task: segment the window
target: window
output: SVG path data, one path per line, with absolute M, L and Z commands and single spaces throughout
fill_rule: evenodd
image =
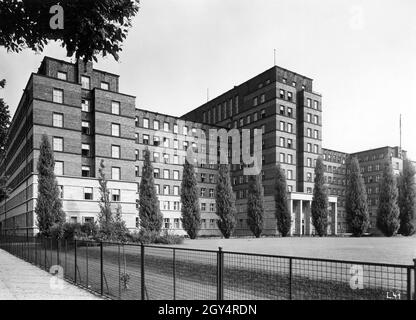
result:
M 285 123 L 282 121 L 280 121 L 280 130 L 283 131 L 285 130 Z
M 183 128 L 183 135 L 187 135 L 188 133 L 188 128 L 189 127 L 185 126 Z
M 200 197 L 205 197 L 206 188 L 200 188 Z
M 178 126 L 179 125 L 175 124 L 174 123 L 173 132 L 177 134 L 178 132 Z
M 285 107 L 281 105 L 280 108 L 280 115 L 285 115 Z
M 285 91 L 281 89 L 279 91 L 279 95 L 280 99 L 284 99 L 285 97 Z
M 292 141 L 292 139 L 288 139 L 287 142 L 287 148 L 291 149 L 293 144 Z
M 309 128 L 307 128 L 307 137 L 311 137 L 312 135 L 312 130 Z
M 173 186 L 173 195 L 179 195 L 179 186 Z
M 85 89 L 89 90 L 90 88 L 90 78 L 86 76 L 81 76 L 81 86 L 84 90 Z
M 201 173 L 201 182 L 204 183 L 206 179 L 206 174 L 205 173 Z
M 109 84 L 108 82 L 104 82 L 102 81 L 100 85 L 101 89 L 105 90 L 109 90 Z
M 67 74 L 66 72 L 58 71 L 57 76 L 57 78 L 61 80 L 65 80 L 66 82 L 67 78 Z
M 159 153 L 158 152 L 154 152 L 153 155 L 153 161 L 159 163 L 157 162 L 161 162 L 160 161 Z
M 145 134 L 143 136 L 143 144 L 148 145 L 149 143 L 149 135 Z
M 288 117 L 292 117 L 292 108 L 288 107 L 287 110 L 287 115 Z
M 168 122 L 164 122 L 164 131 L 168 132 L 169 130 L 169 123 Z
M 139 177 L 140 175 L 140 171 L 139 166 L 135 166 L 135 177 Z
M 293 131 L 293 125 L 290 123 L 288 123 L 287 126 L 287 132 L 292 133 Z
M 281 137 L 280 138 L 280 145 L 281 147 L 285 147 L 285 138 Z
M 82 121 L 82 133 L 85 134 L 90 134 L 90 122 L 86 121 Z
M 62 185 L 58 185 L 59 192 L 59 196 L 58 194 L 59 198 L 63 199 L 62 198 L 64 197 L 63 186 Z
M 179 171 L 178 170 L 174 170 L 173 173 L 173 179 L 175 180 L 179 180 Z
M 135 159 L 138 160 L 139 160 L 140 156 L 139 150 L 136 149 L 135 152 Z
M 290 180 L 292 179 L 293 175 L 293 171 L 291 170 L 287 170 L 287 179 Z
M 312 181 L 312 175 L 309 171 L 307 174 L 307 181 L 310 182 Z
M 214 198 L 214 189 L 210 188 L 209 191 L 209 197 Z
M 311 143 L 307 143 L 307 152 L 312 152 L 312 147 Z
M 213 212 L 215 211 L 215 204 L 214 203 L 210 203 L 210 211 Z
M 314 147 L 314 153 L 318 153 L 318 145 L 315 144 Z
M 249 114 L 246 118 L 246 123 L 249 124 L 250 124 L 250 116 Z
M 264 103 L 265 101 L 265 94 L 262 94 L 260 97 L 260 103 Z
M 168 169 L 164 169 L 163 172 L 163 178 L 165 179 L 169 179 L 170 177 L 169 170 Z
M 266 117 L 266 110 L 264 109 L 262 110 L 261 111 L 261 117 L 262 119 Z
M 165 195 L 169 195 L 170 193 L 170 189 L 169 185 L 164 185 L 163 190 L 163 194 Z
M 156 194 L 160 194 L 160 185 L 156 184 L 155 186 L 155 190 Z
M 307 158 L 307 167 L 312 167 L 312 159 L 311 158 Z
M 211 183 L 215 183 L 214 175 L 213 174 L 209 174 L 209 182 Z
M 120 102 L 114 101 L 112 101 L 112 114 L 114 114 L 119 115 L 120 113 Z
M 143 118 L 143 127 L 145 128 L 149 128 L 149 119 L 145 118 Z
M 206 211 L 206 203 L 201 203 L 201 211 Z
M 319 139 L 319 135 L 318 130 L 314 130 L 314 137 L 315 139 Z
M 120 136 L 120 124 L 118 124 L 112 123 L 111 126 L 111 132 L 112 136 Z
M 288 101 L 292 101 L 293 96 L 292 92 L 287 92 L 287 97 Z
M 314 109 L 318 109 L 318 101 L 315 101 L 314 99 L 313 107 Z
M 314 115 L 313 120 L 314 118 L 314 123 L 317 124 L 319 124 L 318 116 L 316 115 Z
M 311 122 L 311 116 L 312 116 L 309 112 L 307 115 L 307 122 Z
M 112 167 L 112 179 L 115 180 L 120 180 L 120 168 L 118 167 Z
M 53 150 L 56 151 L 63 151 L 63 138 L 59 137 L 53 137 Z
M 280 163 L 285 163 L 285 154 L 284 153 L 280 153 L 279 159 Z
M 253 114 L 253 121 L 257 121 L 258 120 L 258 116 L 257 112 Z
M 82 166 L 81 171 L 82 178 L 83 177 L 89 177 L 90 175 L 90 167 L 88 166 Z
M 111 195 L 112 201 L 116 202 L 120 201 L 120 189 L 112 189 L 111 191 Z
M 164 218 L 164 227 L 165 229 L 169 229 L 170 227 L 170 219 L 168 218 Z M 165 211 L 166 210 L 165 208 L 165 204 L 164 207 Z
M 163 201 L 163 210 L 170 210 L 170 205 L 169 201 Z M 167 220 L 169 220 L 168 218 Z
M 59 113 L 53 113 L 53 126 L 56 127 L 63 127 L 63 114 Z
M 169 163 L 169 155 L 165 153 L 163 155 L 164 163 L 167 164 Z
M 81 100 L 82 111 L 85 112 L 90 112 L 90 102 L 91 101 L 84 99 Z
M 88 144 L 84 144 L 83 142 L 82 147 L 82 156 L 87 157 L 91 156 L 90 155 L 90 145 Z
M 253 100 L 253 106 L 257 106 L 258 104 L 258 99 L 256 96 Z
M 183 141 L 183 149 L 186 151 L 188 148 L 188 142 L 187 141 Z
M 84 187 L 84 199 L 87 200 L 92 200 L 93 198 L 93 188 L 89 187 Z
M 174 227 L 175 229 L 179 229 L 180 228 L 179 219 L 180 218 L 174 218 Z M 175 208 L 174 208 L 174 210 L 179 210 Z
M 307 98 L 307 107 L 311 107 L 311 99 L 309 98 Z
M 155 130 L 159 130 L 159 121 L 158 120 L 154 120 L 153 123 L 153 129 Z
M 179 164 L 179 156 L 177 155 L 173 155 L 173 164 Z
M 160 170 L 157 168 L 155 168 L 154 171 L 153 176 L 154 174 L 154 178 L 159 178 L 160 176 Z
M 62 105 L 63 101 L 63 90 L 59 89 L 53 89 L 53 102 L 57 103 L 61 103 Z
M 112 145 L 111 148 L 111 154 L 112 158 L 120 158 L 120 146 L 114 145 Z
M 55 161 L 55 165 L 54 170 L 55 175 L 63 175 L 64 169 L 64 162 L 60 161 Z
M 160 144 L 160 138 L 156 136 L 154 136 L 153 139 L 153 145 L 155 146 L 159 146 Z
M 244 118 L 240 118 L 239 123 L 240 127 L 244 125 Z
M 290 154 L 288 154 L 287 157 L 287 161 L 289 164 L 293 164 L 293 156 Z
M 173 147 L 174 149 L 178 149 L 178 141 L 179 140 L 175 139 L 173 141 Z
M 163 140 L 163 145 L 165 148 L 169 148 L 169 139 L 164 137 Z

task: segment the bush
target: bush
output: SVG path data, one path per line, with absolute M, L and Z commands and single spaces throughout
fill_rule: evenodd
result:
M 182 244 L 184 240 L 184 237 L 170 233 L 166 230 L 161 234 L 156 231 L 150 231 L 142 229 L 138 232 L 131 233 L 127 235 L 127 240 L 133 242 L 147 244 Z
M 53 223 L 49 230 L 50 236 L 53 239 L 62 239 L 64 235 L 63 227 L 62 224 L 57 223 Z
M 184 241 L 184 237 L 182 236 L 176 235 L 172 233 L 168 232 L 168 230 L 165 230 L 162 235 L 158 235 L 156 238 L 154 243 L 159 244 L 182 244 Z
M 79 223 L 75 223 L 66 222 L 63 226 L 63 239 L 66 240 L 73 240 L 75 237 L 80 236 L 81 236 L 81 224 Z
M 82 236 L 89 237 L 96 237 L 98 233 L 98 227 L 96 223 L 94 222 L 85 222 L 85 223 L 81 225 L 80 229 L 82 234 Z

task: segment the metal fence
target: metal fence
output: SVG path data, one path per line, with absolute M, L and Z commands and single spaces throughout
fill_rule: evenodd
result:
M 59 241 L 48 238 L 21 236 L 0 236 L 0 248 L 49 272 L 61 272 L 60 276 L 75 284 L 112 299 L 138 300 L 142 299 L 191 300 L 204 300 L 311 299 L 362 299 L 369 300 L 392 299 L 416 299 L 415 291 L 416 261 L 411 265 L 389 264 L 265 255 L 223 251 L 201 250 L 162 246 L 89 241 Z

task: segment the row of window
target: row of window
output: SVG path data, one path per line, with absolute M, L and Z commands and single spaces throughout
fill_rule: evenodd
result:
M 317 124 L 315 125 L 319 125 L 319 116 L 317 115 L 313 115 L 309 113 L 307 113 L 306 121 L 310 123 Z
M 165 121 L 163 124 L 163 131 L 168 132 L 170 132 L 171 123 Z M 155 130 L 160 130 L 160 121 L 158 120 L 153 120 L 153 127 L 151 127 Z M 142 128 L 149 128 L 149 119 L 147 118 L 143 118 Z M 184 135 L 188 135 L 189 131 L 189 127 L 187 126 L 183 126 L 182 129 L 182 134 Z M 179 128 L 178 124 L 173 124 L 173 133 L 178 134 L 179 132 Z M 135 123 L 136 127 L 140 126 L 139 122 L 139 118 L 137 115 L 135 118 Z M 191 130 L 194 136 L 197 132 L 195 127 L 194 126 Z
M 311 128 L 307 128 L 307 137 L 317 139 L 319 139 L 319 131 L 317 130 L 313 130 L 312 132 L 312 129 Z M 313 132 L 313 134 L 311 133 Z
M 286 99 L 288 101 L 293 101 L 293 93 L 289 91 L 286 92 L 285 90 L 281 89 L 279 91 L 279 98 L 282 99 Z
M 338 156 L 325 153 L 324 154 L 324 160 L 329 161 L 336 162 L 340 163 L 345 164 L 345 157 Z
M 307 98 L 306 102 L 306 106 L 317 110 L 319 109 L 318 103 L 319 105 L 318 101 L 314 100 L 313 101 L 313 105 L 312 103 L 312 99 L 308 98 Z
M 231 117 L 234 113 L 235 115 L 239 113 L 239 103 L 238 96 L 233 97 L 235 98 L 231 98 L 226 101 L 215 106 L 206 112 L 203 112 L 203 122 L 213 123 L 214 124 L 217 122 L 224 120 L 229 117 Z M 212 114 L 213 121 L 211 121 L 211 116 Z
M 179 218 L 174 218 L 172 219 L 168 218 L 164 218 L 163 223 L 163 228 L 166 229 L 182 229 L 181 223 Z M 201 229 L 216 229 L 217 227 L 216 219 L 201 219 Z M 172 225 L 171 220 L 173 220 L 173 224 Z M 138 227 L 138 223 L 136 226 Z
M 114 202 L 118 202 L 121 201 L 121 193 L 120 189 L 110 189 L 110 200 Z M 84 186 L 83 191 L 84 200 L 94 200 L 93 191 L 93 187 L 85 187 Z M 61 185 L 58 186 L 59 190 L 59 196 L 62 200 L 64 197 L 64 187 Z
M 334 166 L 324 165 L 324 171 L 327 172 L 337 174 L 345 174 L 346 170 L 346 168 L 342 167 L 338 167 Z

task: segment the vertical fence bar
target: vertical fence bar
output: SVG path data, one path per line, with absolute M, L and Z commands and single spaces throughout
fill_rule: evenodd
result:
M 412 294 L 411 289 L 412 291 L 411 284 L 411 267 L 408 267 L 407 270 L 407 300 L 411 300 L 412 298 Z
M 413 266 L 414 274 L 414 278 L 413 276 L 414 284 L 414 295 L 413 299 L 416 300 L 416 259 L 413 260 L 414 264 L 414 268 Z
M 223 300 L 223 292 L 224 294 L 223 285 L 223 265 L 224 267 L 223 256 L 222 247 L 219 247 L 219 249 L 217 255 L 217 300 Z
M 76 285 L 77 281 L 77 241 L 75 238 L 74 243 L 74 274 L 75 272 L 74 277 L 74 281 Z
M 46 270 L 47 269 L 46 265 L 47 261 L 47 255 L 46 246 L 47 248 L 46 244 L 46 240 L 44 237 L 43 239 L 44 255 L 44 270 Z
M 144 271 L 145 263 L 145 248 L 142 242 L 141 247 L 141 300 L 145 300 L 145 269 Z
M 289 300 L 292 300 L 292 258 L 289 258 Z
M 103 288 L 104 283 L 103 264 L 103 243 L 101 240 L 100 245 L 100 278 L 101 286 L 100 291 L 102 296 L 104 292 Z
M 56 240 L 57 244 L 56 242 L 57 248 L 57 265 L 60 265 L 60 240 L 58 239 Z
M 118 244 L 118 298 L 121 299 L 121 273 L 120 256 L 120 244 Z
M 89 242 L 86 242 L 86 286 L 88 289 L 89 285 L 89 259 L 88 252 Z
M 173 250 L 173 300 L 176 300 L 176 251 L 174 247 Z
M 65 238 L 65 247 L 64 260 L 65 258 L 64 267 L 64 276 L 66 275 L 67 269 L 67 241 Z

